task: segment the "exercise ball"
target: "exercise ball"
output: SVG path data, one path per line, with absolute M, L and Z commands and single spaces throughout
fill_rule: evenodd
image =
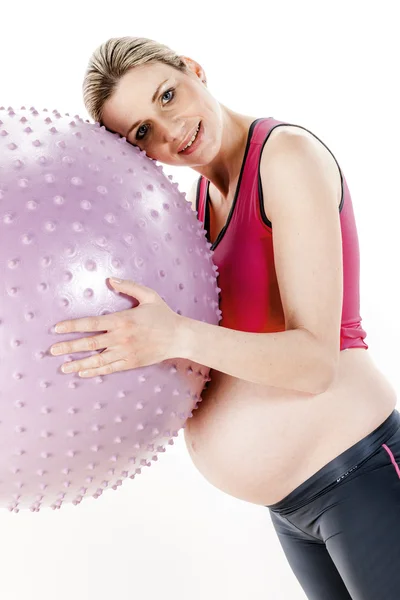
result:
M 128 278 L 154 289 L 176 313 L 216 325 L 221 319 L 218 303 L 217 270 L 212 261 L 212 252 L 202 225 L 185 197 L 157 163 L 116 134 L 77 116 L 32 108 L 0 108 L 0 506 L 16 512 L 22 509 L 58 508 L 67 503 L 78 504 L 87 497 L 98 498 L 106 489 L 118 489 L 127 478 L 134 478 L 144 466 L 150 466 L 173 440 L 197 406 L 210 371 L 207 367 L 179 358 L 146 367 L 88 379 L 61 372 L 62 363 L 90 356 L 94 351 L 54 357 L 49 350 L 54 343 L 94 335 L 99 333 L 56 334 L 54 328 L 58 321 L 101 315 L 136 307 L 138 301 L 118 293 L 106 282 L 108 277 Z

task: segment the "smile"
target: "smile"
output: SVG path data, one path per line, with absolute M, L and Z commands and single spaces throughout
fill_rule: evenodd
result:
M 200 123 L 199 123 L 196 130 L 194 134 L 188 143 L 179 153 L 181 153 L 190 148 L 195 141 L 197 137 L 198 133 L 200 129 Z

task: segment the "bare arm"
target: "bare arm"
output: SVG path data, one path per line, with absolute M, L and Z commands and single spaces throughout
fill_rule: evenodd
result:
M 338 206 L 338 169 L 327 157 L 325 148 L 313 144 L 307 137 L 286 133 L 276 139 L 273 152 L 265 153 L 260 166 L 266 212 L 272 221 L 274 229 L 273 239 L 275 266 L 285 317 L 286 331 L 275 333 L 246 333 L 185 318 L 181 330 L 181 356 L 241 379 L 265 385 L 315 394 L 322 393 L 330 386 L 336 374 L 340 349 L 340 328 L 343 292 L 342 255 L 340 221 Z

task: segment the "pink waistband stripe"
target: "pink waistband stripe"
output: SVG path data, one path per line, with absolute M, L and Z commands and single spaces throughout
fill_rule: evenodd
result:
M 396 460 L 392 452 L 389 447 L 385 444 L 382 445 L 382 446 L 386 451 L 388 453 L 392 463 L 394 466 L 396 471 L 399 478 L 400 480 L 400 468 L 396 461 Z

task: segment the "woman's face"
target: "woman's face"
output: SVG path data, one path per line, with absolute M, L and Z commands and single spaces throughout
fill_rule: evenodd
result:
M 103 123 L 109 129 L 127 138 L 127 141 L 139 147 L 151 158 L 168 165 L 196 167 L 207 165 L 217 154 L 221 145 L 222 123 L 222 114 L 220 105 L 211 95 L 203 82 L 204 72 L 198 64 L 189 59 L 184 59 L 190 70 L 188 75 L 161 63 L 154 63 L 134 68 L 122 77 L 113 96 L 104 104 Z M 191 146 L 182 152 L 183 147 L 192 140 L 196 136 Z

